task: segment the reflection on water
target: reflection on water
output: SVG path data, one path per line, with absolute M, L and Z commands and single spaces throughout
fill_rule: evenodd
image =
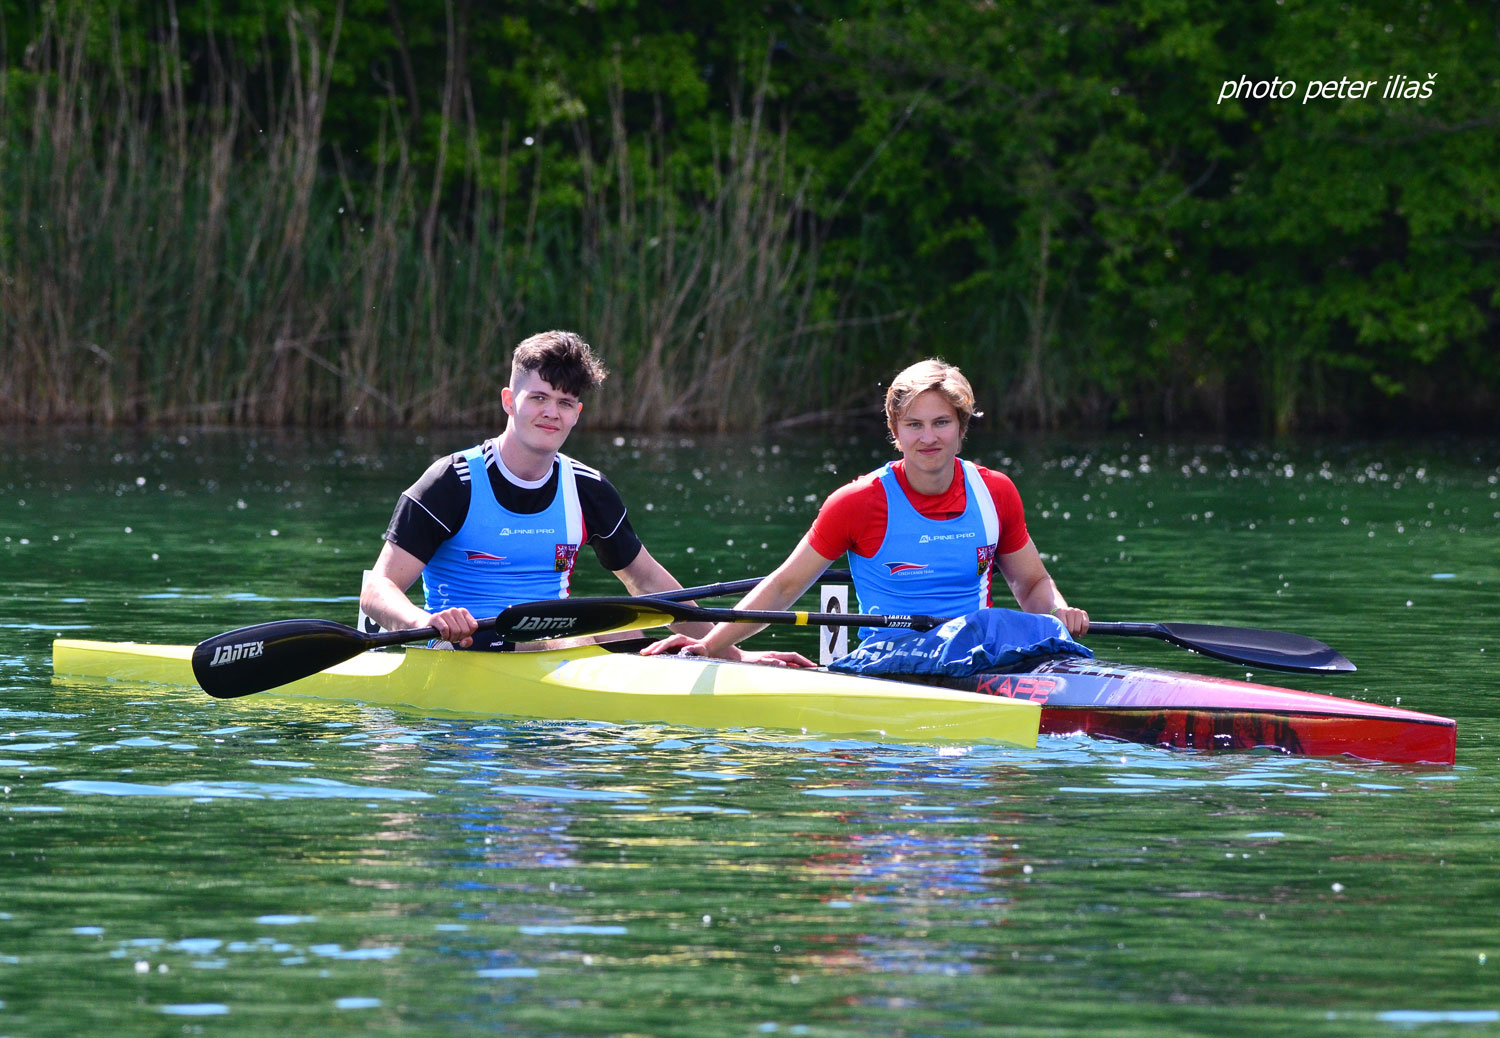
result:
M 1497 458 L 1455 448 L 1359 447 L 1297 451 L 1027 445 L 969 451 L 1010 468 L 1027 498 L 1032 531 L 1064 588 L 1100 619 L 1177 619 L 1294 629 L 1327 640 L 1361 666 L 1350 678 L 1276 681 L 1459 717 L 1459 766 L 1428 769 L 1263 755 L 1201 756 L 1074 738 L 1046 738 L 1035 750 L 903 746 L 645 726 L 435 720 L 354 706 L 254 698 L 218 702 L 191 690 L 51 680 L 48 646 L 54 634 L 180 642 L 282 614 L 352 619 L 359 571 L 372 558 L 394 497 L 434 448 L 189 434 L 119 443 L 76 437 L 59 469 L 41 443 L 18 442 L 0 465 L 0 558 L 9 588 L 0 661 L 0 816 L 7 879 L 0 905 L 0 1033 L 73 1035 L 93 1026 L 124 1033 L 317 1033 L 405 1028 L 421 1033 L 608 1034 L 1296 1033 L 1471 1033 L 1496 1023 L 1493 840 L 1499 826 L 1492 700 L 1499 690 L 1485 649 L 1500 550 Z M 650 548 L 688 583 L 765 572 L 797 537 L 821 493 L 873 463 L 864 445 L 736 447 L 599 439 L 576 450 L 619 481 Z M 1239 670 L 1139 639 L 1095 648 L 1113 658 L 1243 677 Z M 608 591 L 608 578 L 590 572 L 584 591 Z

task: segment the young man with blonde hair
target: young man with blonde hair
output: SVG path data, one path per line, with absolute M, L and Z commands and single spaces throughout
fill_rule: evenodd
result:
M 795 602 L 836 558 L 847 553 L 861 613 L 960 615 L 991 606 L 991 575 L 998 570 L 1023 611 L 1055 615 L 1075 638 L 1088 630 L 1087 612 L 1068 605 L 1045 566 L 1026 529 L 1021 497 L 1009 477 L 957 457 L 971 418 L 976 415 L 972 387 L 957 367 L 933 358 L 909 366 L 894 377 L 884 399 L 890 438 L 902 457 L 838 489 L 823 503 L 812 526 L 786 560 L 739 603 L 739 609 L 781 610 Z M 646 653 L 678 651 L 758 662 L 812 666 L 799 654 L 742 652 L 735 645 L 764 626 L 721 623 L 700 641 L 679 634 L 653 644 Z M 877 632 L 861 630 L 862 639 Z
M 400 498 L 384 537 L 386 541 L 360 599 L 364 613 L 388 629 L 436 628 L 445 642 L 463 647 L 491 647 L 493 631 L 476 637 L 476 616 L 493 616 L 515 603 L 567 597 L 578 551 L 586 543 L 633 596 L 678 589 L 682 586 L 651 556 L 632 529 L 619 493 L 600 472 L 560 453 L 582 410 L 584 397 L 608 376 L 587 342 L 574 332 L 553 330 L 526 338 L 514 351 L 510 383 L 500 391 L 507 427 L 498 437 L 435 461 Z M 420 576 L 424 585 L 424 605 L 414 605 L 405 592 Z M 686 623 L 675 629 L 702 633 L 708 625 Z

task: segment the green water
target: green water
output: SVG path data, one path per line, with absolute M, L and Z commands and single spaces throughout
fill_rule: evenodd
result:
M 1067 737 L 1028 751 L 813 742 L 757 732 L 429 719 L 349 706 L 211 700 L 200 692 L 52 681 L 49 641 L 60 636 L 187 642 L 242 624 L 298 614 L 352 621 L 360 572 L 373 559 L 394 498 L 434 453 L 470 442 L 461 434 L 426 443 L 213 433 L 111 434 L 6 430 L 0 483 L 0 1035 L 366 1033 L 552 1035 L 1468 1035 L 1500 1030 L 1500 727 L 1494 722 L 1500 558 L 1500 449 L 1485 445 L 1385 443 L 1278 450 L 1150 443 L 972 443 L 968 455 L 1010 470 L 1023 490 L 1033 534 L 1068 595 L 1100 619 L 1171 619 L 1271 626 L 1328 640 L 1361 666 L 1351 677 L 1274 681 L 1454 716 L 1460 723 L 1457 767 L 1416 768 L 1252 755 L 1200 756 Z M 616 479 L 651 550 L 688 584 L 765 572 L 801 533 L 823 493 L 883 458 L 875 440 L 638 441 L 578 438 L 573 451 Z M 1108 657 L 1242 677 L 1245 672 L 1148 641 L 1095 642 Z M 600 594 L 618 587 L 589 563 L 579 591 Z M 802 631 L 773 641 L 810 649 Z

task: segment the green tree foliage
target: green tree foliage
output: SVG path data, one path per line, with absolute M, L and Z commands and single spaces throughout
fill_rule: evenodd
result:
M 469 0 L 0 1 L 0 274 L 30 277 L 6 305 L 77 308 L 49 324 L 0 313 L 0 329 L 33 360 L 0 365 L 9 414 L 73 412 L 26 406 L 41 384 L 60 401 L 84 368 L 46 364 L 87 326 L 142 341 L 93 347 L 111 357 L 136 356 L 128 417 L 181 407 L 150 391 L 172 368 L 154 356 L 166 326 L 129 313 L 130 278 L 99 273 L 110 265 L 143 271 L 138 295 L 184 312 L 177 334 L 238 339 L 236 351 L 202 350 L 201 396 L 224 395 L 226 384 L 331 380 L 329 404 L 292 409 L 299 420 L 350 420 L 349 385 L 377 391 L 401 421 L 474 412 L 429 403 L 489 370 L 460 360 L 544 321 L 591 328 L 632 377 L 636 403 L 613 416 L 623 424 L 741 424 L 873 399 L 871 376 L 934 353 L 964 365 L 994 419 L 1017 426 L 1192 425 L 1249 431 L 1493 423 L 1500 383 L 1494 335 L 1500 274 L 1498 9 L 1482 0 L 1288 0 L 1243 5 L 1193 0 L 922 0 L 830 0 L 829 4 L 538 0 L 498 7 Z M 118 199 L 121 155 L 155 151 L 175 174 L 139 187 L 198 202 L 153 247 L 89 254 L 84 233 L 44 233 L 30 215 L 69 198 Z M 222 269 L 195 273 L 191 303 L 151 295 L 144 272 L 171 264 L 172 235 Z M 294 341 L 308 368 L 257 361 Z M 61 148 L 63 124 L 86 126 L 91 149 Z M 55 268 L 82 280 L 67 292 L 33 272 Z M 446 380 L 421 371 L 447 356 L 464 373 Z M 275 421 L 275 410 L 247 407 L 217 413 Z M 80 116 L 58 122 L 63 82 Z M 275 230 L 250 231 L 269 209 L 283 217 Z M 270 266 L 235 263 L 252 246 Z M 113 297 L 115 318 L 89 310 Z
M 1482 348 L 1494 335 L 1496 217 L 1493 132 L 1500 110 L 1492 55 L 1498 26 L 1490 5 L 1450 3 L 1224 5 L 1178 0 L 1145 0 L 1119 5 L 1060 2 L 989 4 L 934 0 L 921 5 L 877 4 L 829 30 L 835 52 L 845 56 L 843 86 L 863 117 L 849 136 L 867 150 L 886 143 L 879 166 L 857 190 L 864 209 L 909 216 L 890 234 L 892 253 L 913 258 L 903 275 L 930 341 L 968 359 L 999 363 L 1011 408 L 1043 422 L 1082 417 L 1269 426 L 1379 421 L 1406 407 L 1435 416 L 1461 397 L 1479 419 L 1493 408 L 1497 366 Z M 1226 81 L 1274 79 L 1296 81 L 1292 98 L 1218 100 Z M 1309 80 L 1376 80 L 1374 97 L 1304 99 Z M 1379 97 L 1394 74 L 1432 87 L 1424 98 Z

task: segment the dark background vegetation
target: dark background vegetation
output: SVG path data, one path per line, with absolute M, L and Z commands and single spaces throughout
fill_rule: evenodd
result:
M 867 413 L 897 366 L 934 353 L 965 367 L 994 423 L 1011 428 L 1191 428 L 1233 433 L 1494 428 L 1500 387 L 1495 313 L 1500 296 L 1500 7 L 1488 1 L 1152 0 L 726 2 L 397 0 L 0 2 L 0 421 L 391 425 L 493 424 L 508 348 L 537 329 L 574 327 L 603 351 L 615 374 L 590 409 L 591 423 L 628 428 L 741 428 Z M 1218 100 L 1226 80 L 1295 80 L 1293 98 Z M 1378 80 L 1373 98 L 1303 100 L 1308 80 Z M 1428 98 L 1379 96 L 1394 75 L 1430 85 Z

